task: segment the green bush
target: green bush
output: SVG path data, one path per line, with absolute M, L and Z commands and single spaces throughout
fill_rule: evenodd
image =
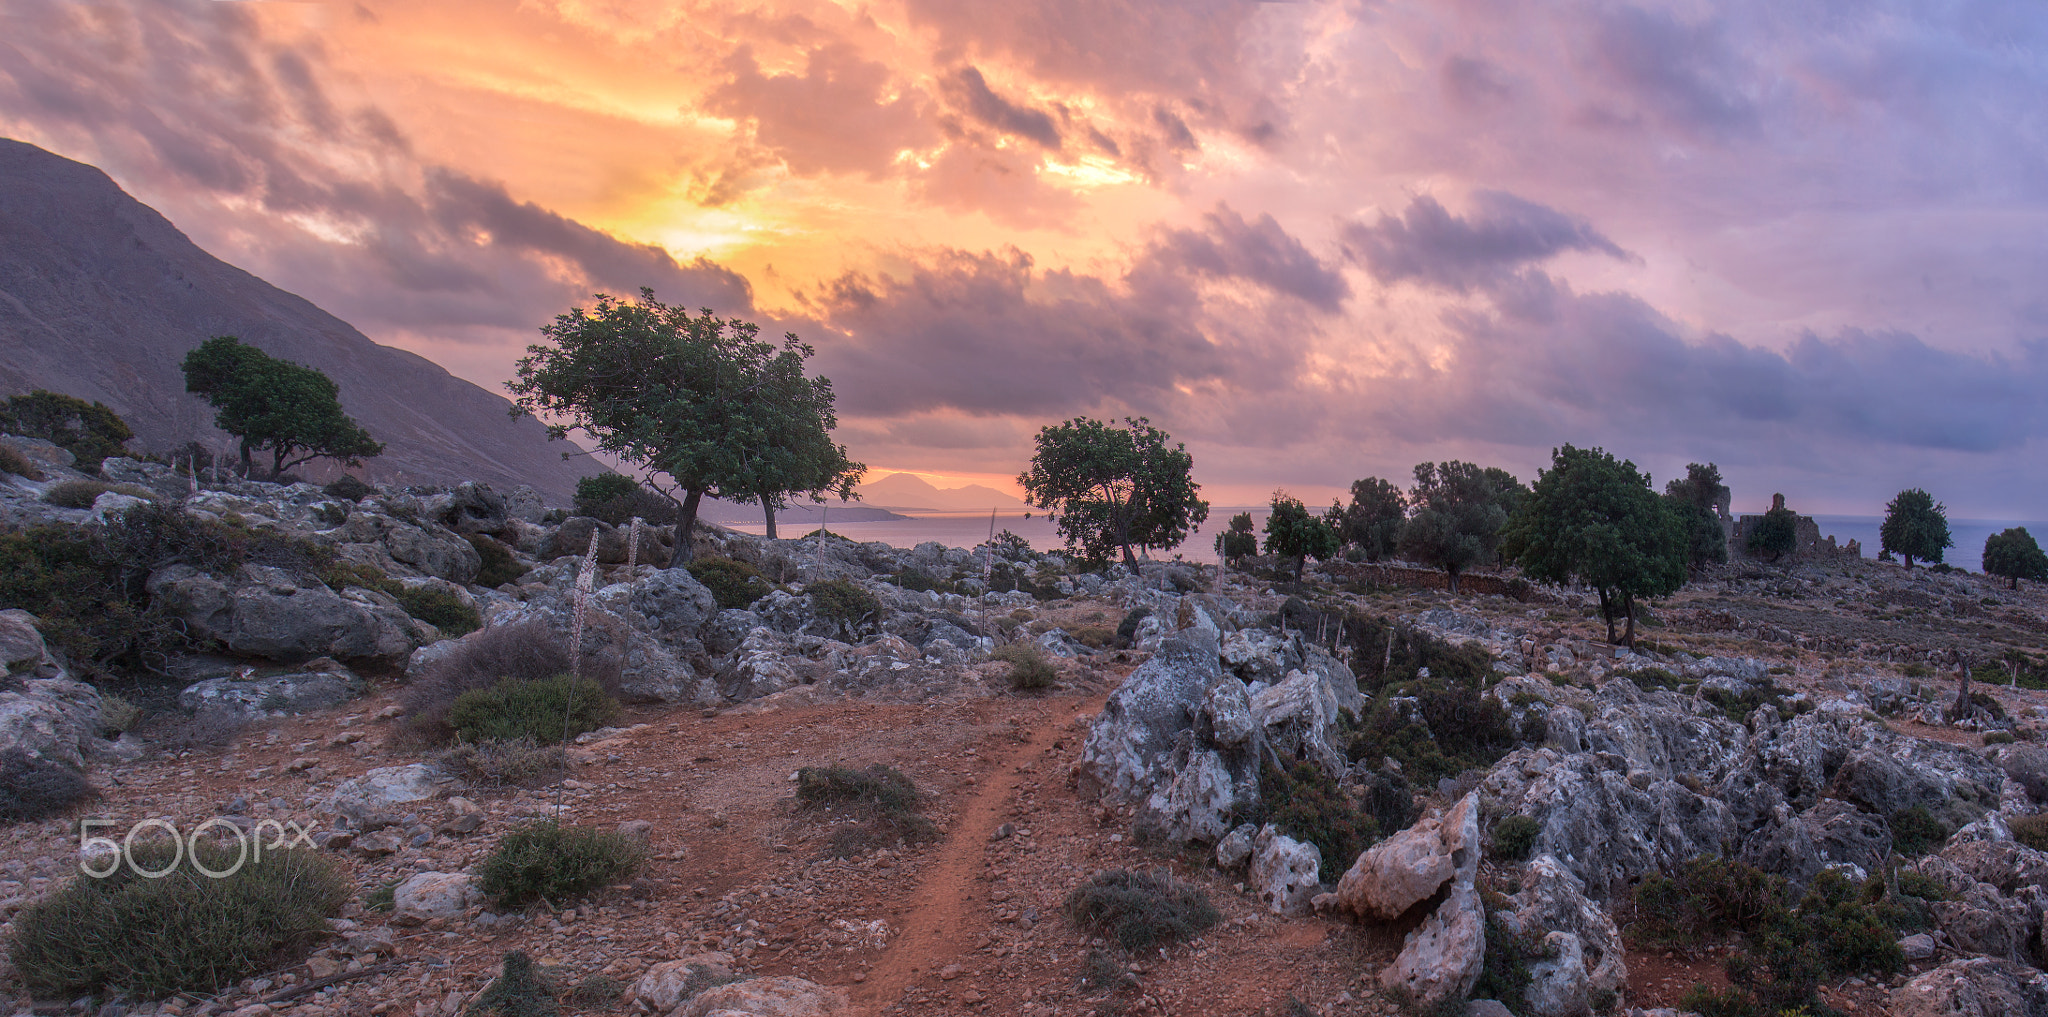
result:
M 158 496 L 149 489 L 130 484 L 117 484 L 87 480 L 72 480 L 50 485 L 41 496 L 44 502 L 58 507 L 72 509 L 91 509 L 100 495 L 107 493 L 117 493 L 153 501 Z
M 1526 994 L 1532 979 L 1532 964 L 1555 958 L 1556 950 L 1544 942 L 1544 929 L 1529 928 L 1517 933 L 1505 916 L 1512 911 L 1512 903 L 1502 894 L 1489 891 L 1482 894 L 1482 903 L 1485 913 L 1486 937 L 1481 976 L 1475 988 L 1475 998 L 1490 998 L 1498 1001 L 1517 1014 L 1529 1013 Z
M 43 474 L 26 455 L 10 445 L 0 444 L 0 475 L 17 475 L 32 481 L 40 481 L 44 479 Z
M 1513 860 L 1523 860 L 1527 858 L 1541 829 L 1539 821 L 1525 814 L 1503 817 L 1494 826 L 1492 832 L 1492 853 L 1497 858 Z
M 950 580 L 940 579 L 913 567 L 905 567 L 893 577 L 894 583 L 901 589 L 920 592 L 933 591 L 944 593 L 958 593 L 956 585 Z
M 1129 647 L 1135 644 L 1137 630 L 1141 622 L 1153 613 L 1146 607 L 1137 607 L 1128 612 L 1117 627 L 1115 635 L 1117 645 L 1121 647 Z
M 95 792 L 88 780 L 74 768 L 64 763 L 31 755 L 17 747 L 0 756 L 0 821 L 7 823 L 38 820 L 61 814 L 79 802 L 93 797 Z
M 849 580 L 834 579 L 808 584 L 803 591 L 810 597 L 817 613 L 821 616 L 843 624 L 852 625 L 880 618 L 881 605 L 875 596 Z
M 720 609 L 743 609 L 771 591 L 772 587 L 754 566 L 731 558 L 715 556 L 698 556 L 687 565 L 687 569 L 694 578 L 712 593 Z
M 618 474 L 606 474 L 598 477 L 586 477 L 579 481 L 573 504 L 574 515 L 591 517 L 612 526 L 626 525 L 636 516 L 653 525 L 670 525 L 680 520 L 676 504 L 664 496 L 643 487 L 631 478 Z
M 638 840 L 618 833 L 578 827 L 563 827 L 549 820 L 526 825 L 509 832 L 476 868 L 478 889 L 501 908 L 519 907 L 539 900 L 559 904 L 631 877 L 645 861 L 645 848 Z
M 1893 813 L 1889 820 L 1894 852 L 1909 858 L 1921 856 L 1939 847 L 1952 832 L 1925 807 L 1916 805 Z
M 1498 700 L 1462 680 L 1442 682 L 1433 677 L 1384 687 L 1368 707 L 1366 716 L 1351 733 L 1346 749 L 1349 759 L 1373 763 L 1389 757 L 1400 763 L 1403 772 L 1425 786 L 1469 770 L 1488 768 L 1513 748 L 1518 736 L 1507 710 Z M 1419 722 L 1394 704 L 1394 698 L 1412 696 L 1421 715 Z
M 530 956 L 522 950 L 504 954 L 501 973 L 471 1005 L 466 1013 L 475 1017 L 490 1015 L 497 1017 L 555 1017 L 560 1011 L 554 997 L 554 988 L 536 968 Z
M 1285 770 L 1268 762 L 1262 768 L 1260 782 L 1260 802 L 1255 814 L 1246 820 L 1260 825 L 1271 823 L 1288 836 L 1316 845 L 1321 855 L 1321 879 L 1331 883 L 1347 869 L 1361 852 L 1378 840 L 1382 832 L 1373 817 L 1365 814 L 1345 796 L 1336 781 L 1314 764 L 1303 761 Z
M 2048 814 L 2009 817 L 2008 825 L 2016 840 L 2023 845 L 2037 850 L 2048 851 Z
M 129 425 L 105 405 L 43 390 L 26 394 L 13 396 L 0 405 L 0 432 L 47 440 L 73 454 L 75 468 L 89 474 L 98 474 L 103 458 L 127 454 L 124 444 L 134 435 Z
M 323 493 L 331 499 L 351 503 L 357 502 L 376 493 L 376 489 L 353 475 L 345 474 L 323 487 Z
M 401 606 L 409 615 L 433 625 L 446 637 L 453 638 L 468 634 L 481 627 L 482 621 L 477 608 L 449 589 L 429 584 L 406 586 L 401 584 L 400 592 L 395 595 Z
M 2002 744 L 2012 744 L 2016 742 L 2016 737 L 2011 731 L 1993 731 L 1986 733 L 1983 737 L 1983 744 L 1987 746 Z
M 331 934 L 326 918 L 336 914 L 350 896 L 350 884 L 328 860 L 306 850 L 252 850 L 237 869 L 237 850 L 204 842 L 176 861 L 170 841 L 137 842 L 129 852 L 134 865 L 148 871 L 171 870 L 161 878 L 144 878 L 126 864 L 105 878 L 78 877 L 17 915 L 9 954 L 24 984 L 38 996 L 74 996 L 119 990 L 147 1000 L 182 992 L 210 995 L 246 977 L 287 965 L 311 944 Z M 234 871 L 222 878 L 208 875 L 200 867 L 212 872 Z
M 1032 642 L 1016 642 L 1001 646 L 991 653 L 991 658 L 1011 664 L 1009 679 L 1012 688 L 1019 690 L 1040 690 L 1053 686 L 1057 680 L 1057 671 L 1051 662 L 1049 654 L 1041 647 Z
M 1383 617 L 1354 613 L 1342 617 L 1342 628 L 1353 651 L 1352 658 L 1361 689 L 1374 694 L 1386 686 L 1415 681 L 1421 669 L 1428 668 L 1432 680 L 1446 684 L 1462 684 L 1481 689 L 1495 679 L 1492 656 L 1478 643 L 1455 646 L 1429 633 Z M 1326 618 L 1320 625 L 1330 631 L 1336 631 L 1338 618 Z
M 801 809 L 848 821 L 835 830 L 827 851 L 837 857 L 850 857 L 872 848 L 899 842 L 913 844 L 936 839 L 937 827 L 921 813 L 924 797 L 907 776 L 891 767 L 875 764 L 863 770 L 837 765 L 798 769 L 797 801 Z
M 472 534 L 467 539 L 480 556 L 482 566 L 475 581 L 477 585 L 494 588 L 516 581 L 530 571 L 531 567 L 519 562 L 513 550 L 502 542 L 481 534 Z
M 1220 915 L 1199 887 L 1180 882 L 1164 871 L 1153 873 L 1110 870 L 1099 872 L 1069 894 L 1064 903 L 1065 914 L 1076 927 L 1120 944 L 1125 950 L 1135 952 L 1196 937 L 1220 921 Z
M 453 651 L 434 662 L 403 691 L 400 705 L 410 729 L 420 738 L 437 743 L 453 740 L 457 734 L 448 721 L 449 710 L 463 694 L 478 690 L 488 690 L 505 681 L 549 681 L 580 666 L 578 673 L 615 697 L 620 677 L 620 663 L 613 654 L 585 654 L 579 663 L 571 658 L 565 639 L 538 620 L 490 628 L 458 643 Z M 558 712 L 553 730 L 559 739 L 560 716 Z
M 542 746 L 530 739 L 521 738 L 508 741 L 465 742 L 446 750 L 437 757 L 437 762 L 446 770 L 474 784 L 489 786 L 520 786 L 534 784 L 568 769 L 568 756 L 559 745 Z
M 446 721 L 461 743 L 526 740 L 548 746 L 609 724 L 619 716 L 619 703 L 594 681 L 564 674 L 541 680 L 507 679 L 487 689 L 470 690 L 457 697 L 448 712 Z

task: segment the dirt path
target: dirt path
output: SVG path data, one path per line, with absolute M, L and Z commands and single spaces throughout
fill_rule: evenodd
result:
M 974 914 L 979 903 L 973 900 L 975 877 L 986 864 L 985 851 L 1028 770 L 1070 729 L 1076 713 L 1093 716 L 1108 698 L 1106 693 L 1052 711 L 1001 759 L 993 774 L 973 798 L 960 806 L 950 834 L 925 868 L 924 878 L 914 892 L 915 905 L 900 921 L 901 931 L 868 974 L 868 979 L 854 990 L 853 1001 L 860 1013 L 878 1014 L 901 998 L 905 990 L 921 977 L 942 969 L 963 954 L 970 942 L 969 929 L 985 920 Z

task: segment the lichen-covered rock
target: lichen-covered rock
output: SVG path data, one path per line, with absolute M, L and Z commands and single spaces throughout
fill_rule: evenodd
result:
M 1092 724 L 1081 754 L 1080 769 L 1083 778 L 1101 792 L 1129 800 L 1142 800 L 1156 788 L 1169 782 L 1177 767 L 1176 749 L 1200 719 L 1212 685 L 1223 679 L 1215 642 L 1198 634 L 1167 640 L 1149 660 L 1130 674 L 1110 697 Z
M 445 774 L 433 764 L 417 763 L 402 766 L 375 768 L 336 787 L 322 802 L 322 810 L 331 814 L 355 817 L 387 810 L 392 806 L 436 797 L 440 792 Z
M 1829 866 L 1854 866 L 1855 879 L 1879 869 L 1891 850 L 1891 834 L 1883 818 L 1859 811 L 1850 803 L 1829 799 L 1796 816 L 1785 807 L 1743 841 L 1739 856 L 1744 863 L 1804 883 Z
M 1338 905 L 1363 918 L 1394 919 L 1436 894 L 1447 883 L 1474 884 L 1480 852 L 1477 793 L 1467 795 L 1443 815 L 1427 817 L 1360 853 L 1338 884 Z
M 630 1006 L 644 1004 L 655 1011 L 668 1011 L 688 1001 L 704 990 L 733 980 L 733 958 L 726 952 L 708 952 L 688 956 L 654 965 L 635 982 L 624 1002 Z
M 1531 964 L 1526 1017 L 1580 1017 L 1592 1011 L 1591 1001 L 1602 992 L 1618 992 L 1627 982 L 1625 950 L 1615 924 L 1606 911 L 1586 896 L 1584 883 L 1553 856 L 1543 855 L 1531 861 L 1524 869 L 1520 891 L 1510 898 L 1514 907 L 1502 920 L 1518 935 L 1542 937 L 1548 956 Z
M 0 610 L 0 676 L 17 672 L 30 673 L 54 663 L 32 615 L 20 609 Z
M 1300 915 L 1310 911 L 1312 899 L 1321 891 L 1319 876 L 1321 862 L 1320 851 L 1315 844 L 1300 842 L 1279 832 L 1270 823 L 1261 829 L 1253 844 L 1248 885 L 1273 914 Z
M 81 767 L 88 755 L 98 750 L 101 696 L 93 686 L 75 681 L 61 671 L 49 678 L 15 677 L 0 680 L 0 754 L 22 751 L 37 758 L 59 761 Z
M 454 918 L 462 916 L 475 898 L 476 892 L 472 876 L 460 873 L 422 872 L 408 878 L 393 889 L 393 922 L 402 925 L 418 925 L 437 918 Z
M 1469 997 L 1483 970 L 1485 946 L 1485 914 L 1477 890 L 1467 885 L 1454 885 L 1444 902 L 1404 938 L 1403 947 L 1393 963 L 1380 974 L 1380 983 L 1390 991 L 1403 991 L 1425 1009 L 1447 1000 Z
M 1738 834 L 1727 804 L 1717 798 L 1704 796 L 1675 779 L 1654 779 L 1651 771 L 1640 771 L 1643 787 L 1636 786 L 1629 759 L 1613 753 L 1563 753 L 1547 748 L 1518 750 L 1501 759 L 1482 784 L 1480 792 L 1501 815 L 1528 814 L 1540 824 L 1531 852 L 1553 854 L 1590 886 L 1603 887 L 1653 872 L 1670 871 L 1695 856 L 1720 854 L 1723 843 Z
M 1233 871 L 1246 864 L 1252 853 L 1259 828 L 1247 823 L 1238 825 L 1216 843 L 1215 857 L 1218 867 L 1226 871 Z
M 2048 1017 L 2048 973 L 1995 958 L 1981 957 L 1951 961 L 1916 977 L 1892 992 L 1888 1008 L 1891 1017 Z
M 179 694 L 179 708 L 192 713 L 221 711 L 251 720 L 263 717 L 289 716 L 337 706 L 362 694 L 366 685 L 353 673 L 338 666 L 329 670 L 258 678 L 230 675 L 207 679 L 188 685 Z
M 323 657 L 387 664 L 404 662 L 426 634 L 423 628 L 386 597 L 366 591 L 335 592 L 317 583 L 305 584 L 281 569 L 245 564 L 228 583 L 184 565 L 172 565 L 151 575 L 146 585 L 154 606 L 183 621 L 194 636 L 216 640 L 235 653 L 292 663 Z
M 702 992 L 672 1012 L 670 1017 L 845 1017 L 852 1012 L 843 992 L 795 977 L 777 976 L 755 978 L 716 987 Z

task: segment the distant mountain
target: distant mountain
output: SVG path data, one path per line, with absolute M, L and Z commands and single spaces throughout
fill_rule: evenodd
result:
M 213 412 L 200 398 L 185 393 L 180 364 L 186 352 L 214 335 L 235 335 L 271 354 L 316 368 L 337 382 L 342 407 L 387 448 L 367 464 L 368 476 L 380 482 L 446 482 L 473 479 L 505 486 L 527 483 L 565 504 L 579 475 L 595 471 L 591 464 L 562 460 L 567 443 L 550 442 L 538 421 L 508 417 L 509 400 L 461 379 L 416 354 L 376 344 L 352 327 L 305 300 L 215 258 L 194 244 L 160 214 L 126 194 L 104 172 L 22 142 L 0 139 L 0 396 L 45 389 L 105 403 L 127 420 L 137 433 L 136 448 L 162 451 L 195 438 L 217 446 L 224 436 L 210 426 Z
M 893 509 L 959 512 L 987 510 L 993 508 L 1012 510 L 1028 509 L 1026 503 L 1011 495 L 983 485 L 973 485 L 942 489 L 913 474 L 895 473 L 859 486 L 858 491 L 864 504 Z

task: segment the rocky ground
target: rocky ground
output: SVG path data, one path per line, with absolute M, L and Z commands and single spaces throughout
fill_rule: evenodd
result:
M 15 744 L 85 765 L 99 796 L 70 817 L 0 828 L 0 922 L 69 877 L 81 862 L 79 818 L 108 820 L 101 837 L 155 818 L 187 831 L 212 818 L 297 825 L 347 870 L 358 892 L 319 951 L 213 999 L 32 1001 L 8 980 L 17 1007 L 192 1014 L 457 1014 L 487 986 L 507 951 L 527 951 L 567 985 L 614 978 L 627 993 L 564 1012 L 1019 1014 L 1398 1014 L 1408 993 L 1426 999 L 1470 991 L 1491 912 L 1556 948 L 1532 976 L 1526 1014 L 1670 1008 L 1695 983 L 1725 985 L 1723 946 L 1644 952 L 1627 946 L 1627 885 L 1705 852 L 1794 877 L 1884 871 L 1893 841 L 1885 817 L 1923 805 L 1958 833 L 1914 868 L 1956 889 L 1896 977 L 1832 979 L 1820 998 L 1843 1013 L 2048 1013 L 2048 978 L 2039 969 L 2048 857 L 2014 842 L 2008 821 L 2043 809 L 2048 770 L 2032 754 L 2048 719 L 2048 692 L 1977 682 L 1996 704 L 1954 714 L 1956 664 L 2048 647 L 2048 595 L 1976 577 L 1849 561 L 1727 566 L 1655 608 L 1641 654 L 1617 652 L 1583 592 L 1549 591 L 1528 602 L 1328 578 L 1312 586 L 1166 564 L 1094 577 L 1012 549 L 1004 565 L 1040 592 L 976 593 L 985 560 L 963 550 L 753 539 L 714 531 L 700 549 L 750 562 L 782 589 L 724 612 L 687 573 L 661 569 L 671 537 L 568 518 L 485 488 L 379 493 L 346 505 L 310 486 L 237 485 L 192 496 L 183 479 L 116 459 L 109 469 L 193 510 L 304 534 L 405 582 L 444 584 L 475 603 L 488 629 L 533 620 L 566 631 L 579 555 L 599 536 L 592 650 L 617 654 L 631 700 L 617 725 L 578 739 L 567 776 L 527 788 L 467 784 L 440 768 L 398 717 L 406 686 L 456 645 L 382 593 L 276 573 L 153 576 L 151 588 L 213 638 L 217 654 L 179 662 L 185 709 L 239 712 L 217 745 L 133 733 L 106 741 L 96 693 L 43 647 L 31 617 L 0 617 L 9 684 L 0 694 L 0 731 Z M 1422 820 L 1361 856 L 1317 869 L 1314 845 L 1232 822 L 1257 792 L 1259 759 L 1309 759 L 1357 795 L 1384 763 L 1346 758 L 1343 713 L 1370 709 L 1350 675 L 1365 651 L 1332 633 L 1283 624 L 1290 594 L 1326 615 L 1372 616 L 1489 652 L 1518 745 L 1487 768 L 1419 788 Z M 647 837 L 653 859 L 639 876 L 571 909 L 493 913 L 463 875 L 516 823 L 555 816 Z M 1193 941 L 1136 955 L 1107 952 L 1063 917 L 1061 901 L 1094 872 L 1163 868 L 1207 890 L 1223 921 Z M 926 792 L 938 839 L 831 856 L 837 823 L 796 806 L 794 771 L 831 763 L 896 766 Z M 1059 669 L 1051 689 L 1014 691 L 992 649 L 1021 641 L 1043 646 Z M 479 587 L 468 533 L 493 534 L 535 570 L 498 588 Z M 879 618 L 835 619 L 805 589 L 843 577 L 879 598 Z M 50 511 L 16 479 L 0 501 L 10 520 L 86 522 L 117 507 Z M 1497 858 L 1491 832 L 1509 815 L 1536 820 L 1528 860 Z M 734 985 L 680 999 L 692 963 L 732 972 Z M 918 592 L 881 581 L 912 569 L 968 592 Z M 1105 991 L 1103 955 L 1129 975 Z M 1141 607 L 1122 644 L 1102 639 Z M 1768 688 L 1754 709 L 1721 706 Z

